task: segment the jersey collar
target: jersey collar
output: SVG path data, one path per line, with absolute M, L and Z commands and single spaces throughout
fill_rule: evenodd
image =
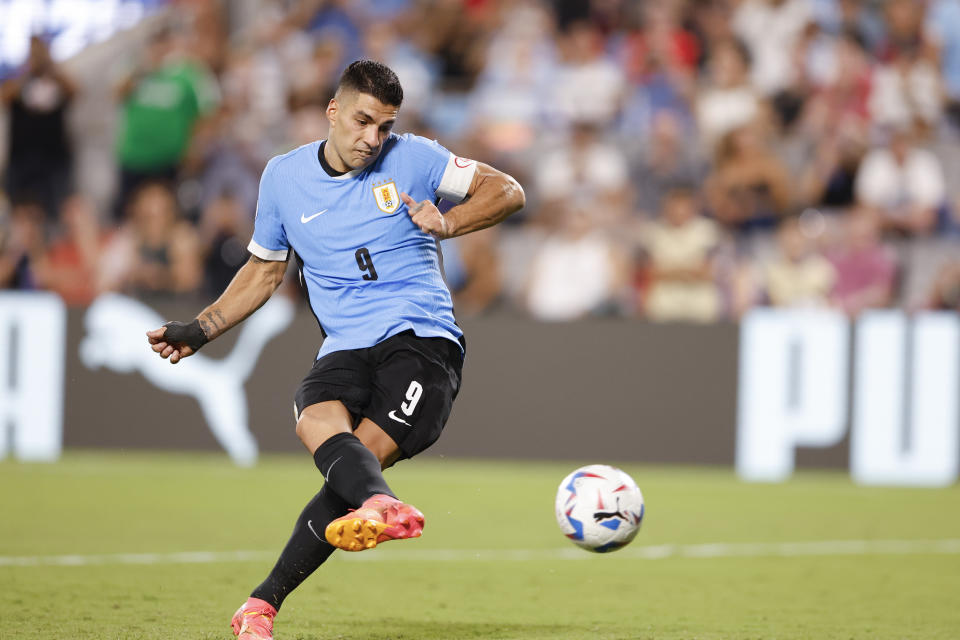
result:
M 323 152 L 327 140 L 322 140 L 319 145 L 317 156 L 322 169 L 327 175 L 329 177 L 335 180 L 344 180 L 352 178 L 361 173 L 365 168 L 354 169 L 346 172 L 340 172 L 333 168 L 327 161 Z

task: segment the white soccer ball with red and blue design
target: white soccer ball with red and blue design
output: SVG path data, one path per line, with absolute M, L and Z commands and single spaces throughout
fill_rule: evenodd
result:
M 562 532 L 577 545 L 590 551 L 601 553 L 617 550 L 629 543 L 637 535 L 644 513 L 644 503 L 642 493 L 630 476 L 618 468 L 606 465 L 588 465 L 575 470 L 566 477 L 559 486 L 556 498 L 556 518 Z

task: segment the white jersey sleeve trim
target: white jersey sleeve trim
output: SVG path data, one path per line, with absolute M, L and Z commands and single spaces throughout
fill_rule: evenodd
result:
M 253 240 L 251 239 L 247 249 L 250 253 L 265 261 L 286 261 L 289 251 L 288 249 L 276 250 L 270 250 L 263 247 Z
M 445 200 L 458 204 L 466 197 L 477 169 L 477 161 L 458 157 L 451 153 L 449 158 L 439 186 L 436 191 L 436 195 Z

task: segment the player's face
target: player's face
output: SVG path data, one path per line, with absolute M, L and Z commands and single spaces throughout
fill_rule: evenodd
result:
M 344 92 L 330 101 L 327 110 L 330 127 L 328 142 L 334 152 L 332 159 L 328 154 L 327 159 L 336 170 L 345 171 L 362 168 L 373 162 L 382 150 L 382 145 L 389 135 L 395 122 L 398 112 L 398 107 L 382 103 L 371 95 L 357 92 Z

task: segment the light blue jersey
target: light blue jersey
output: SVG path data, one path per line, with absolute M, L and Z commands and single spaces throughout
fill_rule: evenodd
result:
M 326 336 L 317 357 L 336 351 L 370 347 L 407 329 L 422 337 L 444 337 L 457 342 L 462 334 L 454 319 L 451 296 L 442 276 L 437 241 L 414 225 L 398 195 L 403 191 L 417 201 L 442 199 L 457 203 L 464 200 L 476 170 L 476 162 L 457 157 L 436 142 L 410 134 L 390 134 L 377 160 L 371 166 L 334 177 L 325 172 L 319 161 L 320 140 L 271 159 L 261 177 L 255 227 L 248 251 L 264 260 L 286 260 L 291 249 L 295 252 L 313 311 Z

